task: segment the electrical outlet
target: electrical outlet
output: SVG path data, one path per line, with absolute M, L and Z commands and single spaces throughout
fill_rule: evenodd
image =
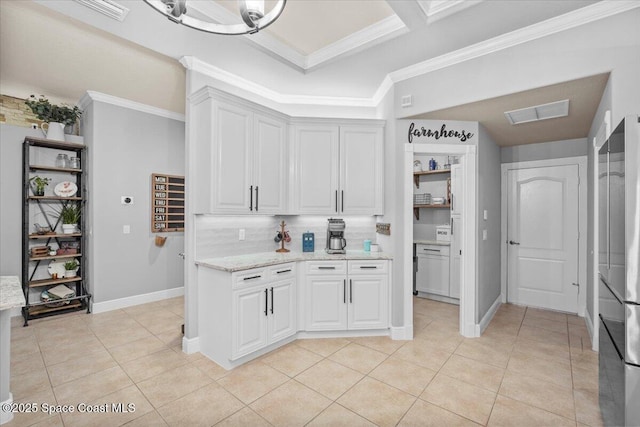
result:
M 123 234 L 130 234 L 130 225 L 123 225 Z
M 244 241 L 245 239 L 245 229 L 239 229 L 239 239 L 240 241 Z

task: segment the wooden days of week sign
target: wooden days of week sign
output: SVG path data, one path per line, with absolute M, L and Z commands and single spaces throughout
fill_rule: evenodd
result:
M 184 176 L 180 176 L 157 174 L 152 174 L 151 183 L 151 193 L 152 197 L 151 214 L 151 226 L 152 232 L 173 232 L 184 231 L 184 227 L 185 215 L 184 211 L 185 191 L 185 180 Z

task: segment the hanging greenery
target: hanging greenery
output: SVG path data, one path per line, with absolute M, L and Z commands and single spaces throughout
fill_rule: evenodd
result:
M 48 123 L 56 122 L 59 123 L 63 123 L 65 126 L 70 125 L 74 125 L 81 116 L 82 112 L 77 106 L 69 107 L 64 104 L 58 105 L 51 104 L 49 100 L 42 94 L 38 99 L 35 95 L 31 95 L 24 103 L 29 106 L 38 119 Z

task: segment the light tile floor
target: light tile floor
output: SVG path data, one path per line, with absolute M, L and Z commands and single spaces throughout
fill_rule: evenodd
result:
M 458 335 L 458 306 L 414 298 L 415 341 L 393 341 L 384 337 L 298 340 L 229 373 L 201 355 L 182 354 L 180 327 L 183 317 L 182 297 L 100 314 L 75 314 L 34 321 L 25 329 L 17 317 L 12 328 L 11 389 L 17 402 L 38 403 L 38 412 L 19 414 L 6 427 L 23 426 L 253 426 L 446 426 L 453 425 L 526 426 L 598 426 L 602 424 L 598 406 L 597 354 L 591 351 L 588 333 L 582 318 L 559 313 L 503 304 L 482 337 L 468 340 Z M 89 404 L 95 411 L 110 403 L 135 404 L 135 412 L 43 414 L 42 404 L 57 405 Z

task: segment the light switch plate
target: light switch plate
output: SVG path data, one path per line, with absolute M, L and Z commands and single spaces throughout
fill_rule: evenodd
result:
M 485 230 L 487 229 L 483 230 L 483 240 L 485 240 L 486 242 L 487 238 L 487 230 Z
M 245 239 L 245 229 L 239 229 L 239 239 L 240 241 L 244 241 Z
M 130 225 L 123 225 L 123 234 L 130 234 Z
M 483 211 L 483 216 L 484 220 L 487 220 L 488 218 L 488 211 L 486 210 Z

